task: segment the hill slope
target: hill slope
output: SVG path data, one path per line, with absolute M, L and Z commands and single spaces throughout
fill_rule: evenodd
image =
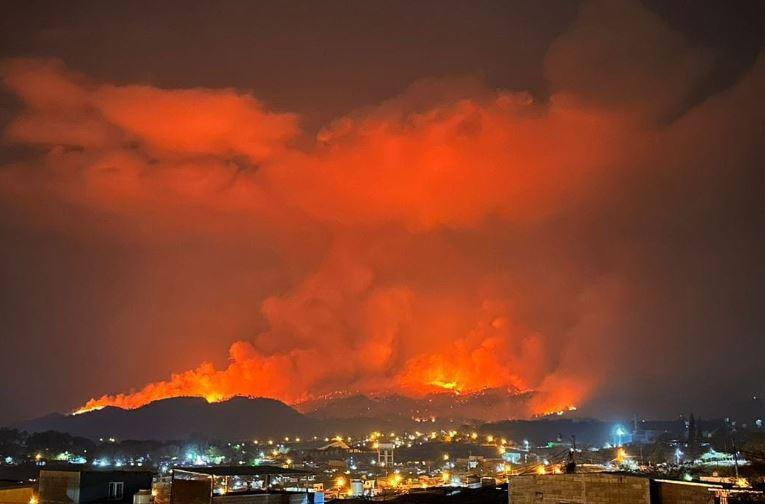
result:
M 220 403 L 209 403 L 203 398 L 182 397 L 157 401 L 133 410 L 111 407 L 76 415 L 53 414 L 21 423 L 16 427 L 31 432 L 54 430 L 94 439 L 113 437 L 120 439 L 150 439 L 161 440 L 186 439 L 194 433 L 208 438 L 233 439 L 250 439 L 256 437 L 281 436 L 285 434 L 300 434 L 313 432 L 319 423 L 302 415 L 282 402 L 273 399 L 236 397 Z
M 353 395 L 332 397 L 310 401 L 296 405 L 296 409 L 310 417 L 325 420 L 333 419 L 364 418 L 393 419 L 398 417 L 423 421 L 432 418 L 461 422 L 478 421 L 496 421 L 511 418 L 521 418 L 529 416 L 528 404 L 533 395 L 530 391 L 525 392 L 496 388 L 465 394 L 456 394 L 452 392 L 432 393 L 420 398 L 411 398 L 395 394 L 380 396 Z

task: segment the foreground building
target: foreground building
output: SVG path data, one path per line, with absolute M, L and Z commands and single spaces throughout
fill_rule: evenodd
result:
M 89 504 L 94 503 L 131 504 L 135 494 L 142 490 L 150 491 L 152 487 L 152 473 L 148 471 L 124 471 L 120 470 L 110 471 L 73 469 L 69 470 L 41 470 L 39 474 L 39 504 Z
M 571 474 L 536 475 L 518 476 L 511 479 L 509 486 L 509 504 L 696 504 L 726 503 L 727 494 L 721 485 L 656 479 L 640 476 L 612 473 L 579 473 Z
M 37 501 L 36 490 L 36 486 L 32 484 L 21 484 L 14 482 L 8 482 L 0 481 L 0 504 L 33 504 Z
M 271 466 L 211 466 L 213 467 L 174 468 L 168 481 L 156 486 L 154 504 L 255 504 L 324 504 L 324 493 L 314 491 L 313 485 L 314 475 L 310 472 L 294 469 Z

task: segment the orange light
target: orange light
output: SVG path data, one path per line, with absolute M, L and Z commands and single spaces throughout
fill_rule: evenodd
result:
M 430 384 L 443 389 L 459 391 L 458 384 L 456 381 L 450 381 L 448 382 L 440 380 L 434 380 L 428 383 Z
M 402 476 L 399 474 L 394 474 L 389 477 L 389 483 L 392 487 L 396 488 L 400 484 L 402 480 Z

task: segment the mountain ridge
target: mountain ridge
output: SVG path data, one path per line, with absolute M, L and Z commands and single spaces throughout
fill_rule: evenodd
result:
M 415 398 L 395 393 L 384 395 L 371 395 L 359 394 L 337 395 L 304 402 L 294 405 L 297 410 L 308 416 L 319 419 L 362 418 L 381 418 L 404 417 L 421 422 L 434 418 L 464 421 L 497 421 L 510 418 L 521 418 L 530 416 L 528 401 L 534 396 L 534 391 L 521 391 L 502 388 L 487 388 L 471 393 L 458 393 L 453 391 L 435 392 L 419 398 Z
M 303 435 L 324 435 L 344 432 L 355 435 L 374 429 L 398 429 L 415 428 L 423 423 L 434 426 L 469 424 L 523 418 L 528 410 L 528 402 L 534 393 L 492 389 L 487 389 L 469 394 L 463 394 L 447 391 L 414 398 L 398 394 L 370 396 L 359 394 L 335 394 L 291 406 L 272 398 L 236 396 L 224 401 L 211 402 L 199 397 L 180 397 L 157 400 L 135 409 L 128 409 L 112 406 L 76 414 L 53 413 L 16 424 L 17 428 L 31 432 L 53 430 L 93 439 L 105 438 L 173 440 L 199 436 L 214 439 L 246 439 Z
M 136 409 L 126 409 L 110 406 L 97 410 L 76 414 L 55 413 L 18 423 L 15 427 L 31 432 L 54 430 L 89 438 L 152 439 L 161 440 L 184 439 L 196 435 L 212 438 L 245 439 L 255 436 L 264 437 L 282 435 L 286 432 L 303 433 L 316 430 L 319 422 L 303 415 L 282 402 L 274 399 L 236 397 L 217 403 L 208 403 L 204 398 L 192 397 L 178 397 L 155 401 Z

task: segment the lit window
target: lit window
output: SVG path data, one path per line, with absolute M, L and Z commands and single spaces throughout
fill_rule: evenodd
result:
M 124 482 L 109 482 L 108 500 L 123 500 L 123 492 Z

